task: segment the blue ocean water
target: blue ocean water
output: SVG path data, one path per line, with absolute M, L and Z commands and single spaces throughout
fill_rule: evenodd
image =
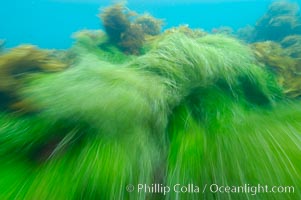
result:
M 3 0 L 0 4 L 0 39 L 6 39 L 6 47 L 12 47 L 24 43 L 30 43 L 38 46 L 42 48 L 53 48 L 64 49 L 69 48 L 72 44 L 72 33 L 84 29 L 102 29 L 101 22 L 97 16 L 102 8 L 116 2 L 108 0 L 28 0 Z M 168 28 L 182 24 L 187 24 L 192 28 L 201 28 L 210 31 L 221 26 L 230 26 L 235 30 L 242 27 L 255 24 L 256 20 L 263 15 L 272 0 L 180 0 L 128 0 L 127 5 L 130 9 L 142 13 L 147 12 L 158 18 L 164 19 L 165 23 L 164 28 Z M 301 0 L 298 0 L 299 6 Z

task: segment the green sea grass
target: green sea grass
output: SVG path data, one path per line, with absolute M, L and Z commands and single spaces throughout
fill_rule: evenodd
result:
M 3 112 L 0 117 L 0 142 L 1 163 L 0 174 L 5 178 L 0 181 L 0 188 L 3 199 L 239 199 L 300 199 L 301 173 L 301 139 L 300 132 L 301 108 L 298 102 L 288 102 L 271 74 L 258 63 L 249 47 L 232 38 L 221 35 L 209 35 L 197 38 L 192 38 L 176 32 L 165 37 L 147 53 L 122 64 L 114 64 L 90 54 L 82 55 L 81 61 L 65 71 L 53 74 L 37 74 L 28 78 L 20 94 L 24 99 L 39 108 L 39 112 L 26 116 L 13 116 Z M 211 184 L 235 186 L 244 185 L 295 186 L 295 192 L 278 194 L 262 193 L 254 195 L 250 192 L 242 193 L 215 193 L 208 190 Z M 177 193 L 172 191 L 167 194 L 136 191 L 138 183 L 150 185 L 157 183 L 168 186 L 193 184 L 200 187 L 199 193 Z M 132 184 L 136 189 L 132 192 L 127 192 L 127 184 Z

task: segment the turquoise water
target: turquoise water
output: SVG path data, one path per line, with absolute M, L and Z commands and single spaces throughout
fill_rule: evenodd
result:
M 18 0 L 11 0 L 0 2 L 0 39 L 6 39 L 6 47 L 12 47 L 24 43 L 29 43 L 37 45 L 42 48 L 61 48 L 65 49 L 70 47 L 73 41 L 71 35 L 75 32 L 82 29 L 98 29 L 102 28 L 100 20 L 97 16 L 100 9 L 111 4 L 115 1 L 104 0 L 34 0 L 30 1 Z M 208 31 L 221 26 L 230 26 L 235 30 L 242 27 L 255 24 L 256 20 L 264 14 L 268 6 L 273 1 L 269 0 L 215 0 L 211 1 L 207 0 L 189 0 L 191 1 L 178 0 L 174 1 L 170 0 L 153 1 L 149 0 L 145 1 L 129 0 L 127 6 L 131 9 L 140 13 L 149 12 L 154 16 L 165 20 L 165 24 L 164 28 L 168 28 L 182 24 L 188 24 L 193 28 L 202 28 Z

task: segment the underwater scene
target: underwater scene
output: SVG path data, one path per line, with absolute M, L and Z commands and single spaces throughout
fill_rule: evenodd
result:
M 240 0 L 169 0 L 153 1 L 49 0 L 31 1 L 14 0 L 0 2 L 0 200 L 176 200 L 231 200 L 301 200 L 301 14 L 300 9 L 301 1 Z

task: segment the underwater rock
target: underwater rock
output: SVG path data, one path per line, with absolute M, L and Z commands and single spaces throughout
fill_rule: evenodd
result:
M 55 72 L 64 70 L 67 66 L 66 64 L 55 58 L 50 56 L 51 51 L 41 50 L 34 46 L 30 45 L 22 45 L 8 51 L 7 53 L 0 55 L 0 93 L 2 97 L 1 100 L 1 107 L 8 107 L 6 106 L 14 107 L 14 109 L 20 109 L 18 108 L 21 104 L 23 108 L 23 103 L 18 102 L 18 91 L 23 83 L 22 77 L 24 77 L 24 75 L 36 72 Z
M 280 41 L 288 35 L 299 34 L 301 33 L 300 30 L 301 20 L 299 11 L 299 7 L 297 3 L 292 3 L 288 1 L 275 1 L 269 6 L 268 10 L 265 15 L 258 20 L 255 26 L 255 40 L 258 41 L 270 40 L 275 41 Z

